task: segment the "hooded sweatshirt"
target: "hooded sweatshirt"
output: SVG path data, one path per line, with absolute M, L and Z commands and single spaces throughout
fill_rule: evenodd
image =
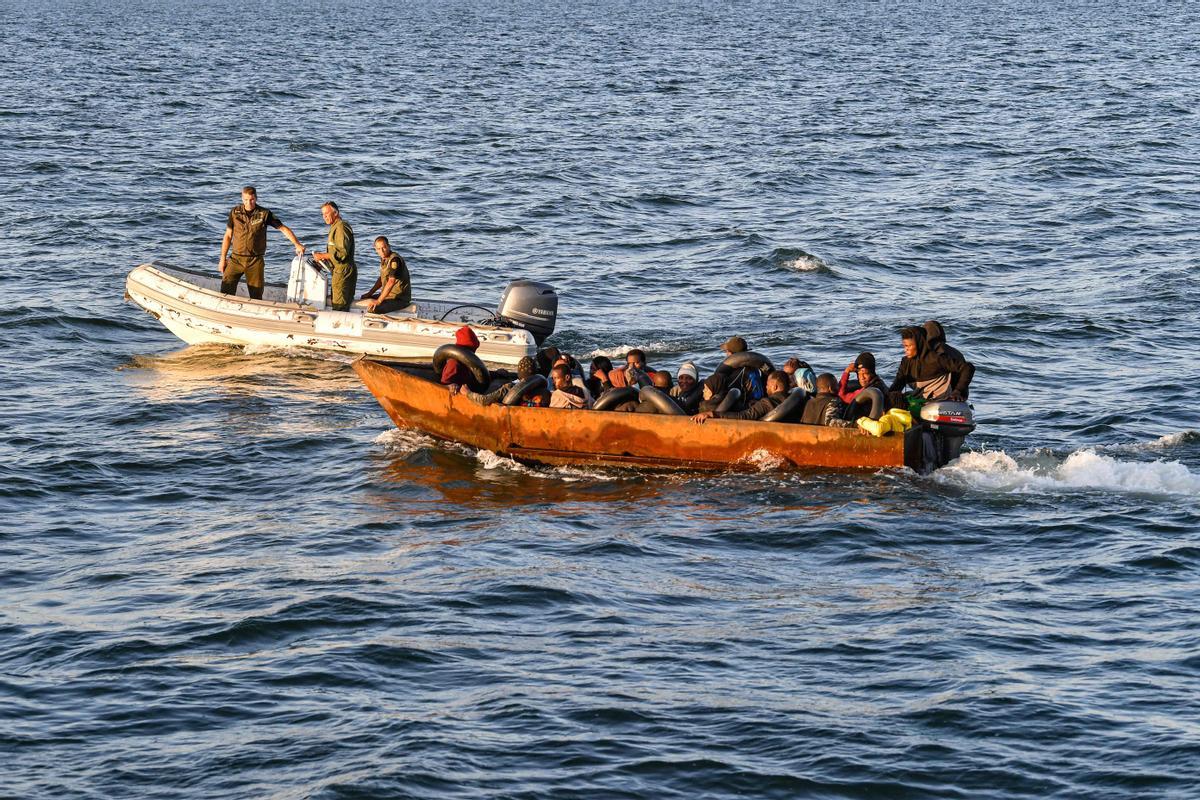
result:
M 467 385 L 473 383 L 473 377 L 471 373 L 465 366 L 455 359 L 449 359 L 444 366 L 441 375 L 441 383 L 447 385 Z M 472 329 L 468 326 L 464 326 L 457 330 L 455 344 L 473 352 L 479 347 L 479 341 Z
M 905 356 L 901 361 L 897 373 L 888 392 L 902 391 L 906 385 L 913 384 L 919 395 L 931 400 L 942 399 L 953 390 L 962 393 L 968 388 L 973 369 L 957 351 L 940 353 L 930 348 L 924 328 L 915 328 L 917 351 L 915 357 Z
M 928 347 L 938 354 L 962 361 L 966 368 L 963 372 L 952 373 L 952 382 L 955 387 L 964 398 L 969 397 L 969 386 L 975 371 L 975 367 L 971 362 L 967 362 L 960 352 L 946 343 L 944 330 L 940 323 L 934 320 L 923 323 Z
M 576 386 L 571 385 L 561 389 L 557 388 L 552 392 L 549 407 L 554 408 L 583 409 L 588 407 L 583 390 Z

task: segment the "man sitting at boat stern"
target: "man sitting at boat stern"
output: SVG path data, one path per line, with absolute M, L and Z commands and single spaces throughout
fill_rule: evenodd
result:
M 905 327 L 900 332 L 904 354 L 895 378 L 889 388 L 890 392 L 903 391 L 906 386 L 912 384 L 917 395 L 928 400 L 962 400 L 969 386 L 975 368 L 965 361 L 959 352 L 948 347 L 938 351 L 928 345 L 925 328 Z
M 554 387 L 550 401 L 550 408 L 585 409 L 590 407 L 585 395 L 584 390 L 574 384 L 569 368 L 560 364 L 551 369 L 551 379 Z
M 295 248 L 297 255 L 302 255 L 306 250 L 291 230 L 286 226 L 268 209 L 258 206 L 256 187 L 244 186 L 241 195 L 242 203 L 230 210 L 220 252 L 219 269 L 222 278 L 220 291 L 224 294 L 235 295 L 240 278 L 245 274 L 248 294 L 251 299 L 262 299 L 265 283 L 265 257 L 267 241 L 266 230 L 268 226 L 276 228 L 288 238 Z
M 327 241 L 328 250 L 324 252 L 313 252 L 313 260 L 326 263 L 332 271 L 332 309 L 339 311 L 348 311 L 353 299 L 357 277 L 354 235 L 352 229 L 341 216 L 337 205 L 331 200 L 321 206 L 323 220 L 330 226 Z
M 742 411 L 706 411 L 693 415 L 692 420 L 697 423 L 702 423 L 711 418 L 743 420 L 760 420 L 787 399 L 790 386 L 790 377 L 781 370 L 774 370 L 768 376 L 766 382 L 766 395 Z
M 411 283 L 410 276 L 405 260 L 397 253 L 391 250 L 389 240 L 384 236 L 379 236 L 374 241 L 374 248 L 380 258 L 380 277 L 360 299 L 370 300 L 366 308 L 371 313 L 385 314 L 406 308 L 411 304 Z

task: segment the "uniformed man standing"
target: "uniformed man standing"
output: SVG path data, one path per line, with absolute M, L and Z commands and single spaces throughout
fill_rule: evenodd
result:
M 405 308 L 411 304 L 411 281 L 406 263 L 400 255 L 391 250 L 388 238 L 379 235 L 374 242 L 374 247 L 380 258 L 380 277 L 366 294 L 359 298 L 373 300 L 368 305 L 368 311 L 375 313 L 382 314 Z M 376 299 L 375 292 L 380 292 Z
M 347 312 L 354 297 L 357 274 L 354 256 L 354 235 L 352 229 L 341 216 L 337 204 L 329 200 L 321 208 L 323 219 L 329 226 L 327 252 L 313 252 L 314 260 L 327 263 L 332 273 L 332 309 Z
M 238 283 L 244 273 L 246 280 L 248 293 L 252 299 L 262 299 L 265 277 L 266 229 L 268 225 L 281 231 L 293 244 L 298 255 L 303 254 L 305 249 L 291 230 L 286 226 L 269 210 L 257 205 L 257 194 L 254 186 L 245 186 L 241 192 L 242 203 L 230 211 L 220 253 L 219 270 L 222 276 L 221 293 L 235 295 Z

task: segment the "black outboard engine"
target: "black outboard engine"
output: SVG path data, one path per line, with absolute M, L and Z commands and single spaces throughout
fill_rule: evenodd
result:
M 558 305 L 558 296 L 552 286 L 529 280 L 515 280 L 507 286 L 502 296 L 497 313 L 502 322 L 513 327 L 529 330 L 539 347 L 555 329 Z
M 976 427 L 972 406 L 965 402 L 941 400 L 928 402 L 920 409 L 921 441 L 922 456 L 921 460 L 922 472 L 927 473 L 945 465 L 959 456 L 965 439 Z

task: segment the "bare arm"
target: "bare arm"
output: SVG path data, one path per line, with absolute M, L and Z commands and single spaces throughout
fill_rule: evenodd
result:
M 381 279 L 376 279 L 376 280 L 370 289 L 359 298 L 362 299 L 368 299 L 374 296 L 375 293 L 380 289 L 381 285 Z
M 232 229 L 227 227 L 223 239 L 221 246 L 220 253 L 218 270 L 223 275 L 225 270 L 228 251 L 230 246 L 233 232 Z
M 302 255 L 305 251 L 305 245 L 301 244 L 293 232 L 288 226 L 281 224 L 279 230 L 288 238 L 295 248 L 297 255 Z
M 396 282 L 394 277 L 390 277 L 382 289 L 378 298 L 373 300 L 369 305 L 369 308 L 372 312 L 379 304 L 383 302 L 382 298 L 386 296 Z M 378 285 L 378 280 L 375 285 Z M 374 290 L 373 286 L 372 293 Z

